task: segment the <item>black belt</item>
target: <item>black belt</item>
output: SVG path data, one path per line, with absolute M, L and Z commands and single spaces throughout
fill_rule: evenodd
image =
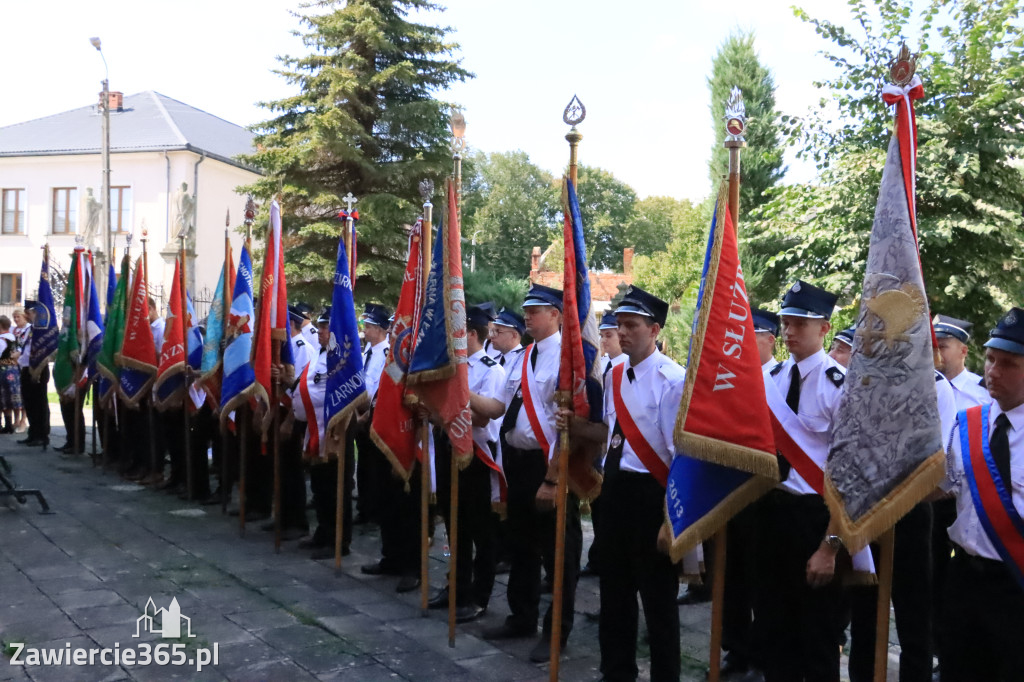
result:
M 973 571 L 990 578 L 1004 577 L 1011 580 L 1013 579 L 1007 567 L 1004 562 L 990 559 L 971 554 L 960 545 L 953 543 L 954 551 L 954 555 L 953 560 L 964 565 Z
M 546 457 L 546 453 L 541 449 L 521 449 L 510 445 L 506 442 L 503 451 L 503 457 L 505 452 L 510 455 L 520 455 L 525 457 L 536 456 L 541 456 Z

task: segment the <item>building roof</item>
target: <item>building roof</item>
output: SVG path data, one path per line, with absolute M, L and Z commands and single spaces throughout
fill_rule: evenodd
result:
M 110 146 L 112 153 L 185 150 L 199 153 L 242 168 L 252 169 L 238 161 L 236 156 L 253 152 L 253 134 L 247 129 L 179 101 L 153 91 L 124 96 L 122 110 L 110 109 Z M 101 116 L 96 105 L 92 105 L 0 128 L 0 157 L 88 154 L 100 154 L 101 136 Z

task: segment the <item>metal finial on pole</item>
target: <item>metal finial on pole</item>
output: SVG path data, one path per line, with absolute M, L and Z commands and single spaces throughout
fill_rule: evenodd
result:
M 244 223 L 246 230 L 246 247 L 249 249 L 251 242 L 252 227 L 254 223 L 257 209 L 255 202 L 251 194 L 247 196 L 247 198 L 244 209 Z
M 739 208 L 740 166 L 740 150 L 746 146 L 745 138 L 746 122 L 745 106 L 743 100 L 742 93 L 738 87 L 734 86 L 731 91 L 725 106 L 725 118 L 726 136 L 724 145 L 729 151 L 729 208 L 734 224 L 738 226 Z
M 579 142 L 584 138 L 575 127 L 586 118 L 586 108 L 575 93 L 563 113 L 563 122 L 572 127 L 565 137 L 570 146 L 569 176 L 575 187 L 578 183 L 578 163 L 577 150 Z

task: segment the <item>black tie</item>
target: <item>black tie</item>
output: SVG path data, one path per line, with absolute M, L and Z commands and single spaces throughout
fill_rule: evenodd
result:
M 1011 425 L 1005 413 L 996 416 L 995 427 L 990 438 L 990 451 L 1004 485 L 1009 492 L 1011 483 L 1010 460 L 1010 453 L 1008 437 L 1008 432 Z
M 531 364 L 532 369 L 536 370 L 536 363 L 538 355 L 538 345 L 534 344 L 531 354 L 530 358 Z
M 364 365 L 365 367 L 368 363 L 372 355 L 372 347 L 369 347 L 366 352 L 364 360 Z
M 499 365 L 503 367 L 504 367 L 505 363 L 505 358 L 504 354 L 502 354 L 499 359 Z
M 800 396 L 801 378 L 798 367 L 795 363 L 791 369 L 791 382 L 786 399 L 786 403 L 794 413 L 798 413 L 799 402 Z
M 605 476 L 613 475 L 619 471 L 625 440 L 624 434 L 617 418 L 613 426 L 612 440 L 612 444 L 607 453 L 605 461 Z M 627 377 L 631 384 L 635 381 L 635 374 L 633 368 L 629 367 L 626 372 Z

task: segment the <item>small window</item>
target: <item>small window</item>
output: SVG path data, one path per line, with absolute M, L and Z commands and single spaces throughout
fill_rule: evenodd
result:
M 2 189 L 2 235 L 16 235 L 25 233 L 24 204 L 25 206 L 24 189 Z
M 77 188 L 53 188 L 53 195 L 52 234 L 73 234 L 77 232 Z
M 126 186 L 110 187 L 111 227 L 111 231 L 119 233 L 131 232 L 132 222 L 131 214 L 132 206 L 132 188 Z
M 14 274 L 8 273 L 2 273 L 0 276 L 0 304 L 5 305 L 16 305 L 21 303 L 22 297 L 22 275 L 19 273 Z

